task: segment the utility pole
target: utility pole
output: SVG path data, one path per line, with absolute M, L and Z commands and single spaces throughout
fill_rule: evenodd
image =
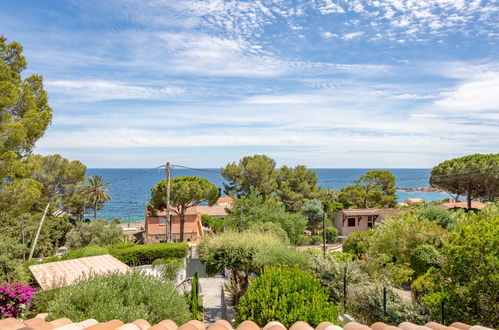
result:
M 239 228 L 239 232 L 242 232 L 243 230 L 243 206 L 241 206 L 240 209 L 240 213 Z
M 327 239 L 326 230 L 326 216 L 327 216 L 325 212 L 323 214 L 323 254 L 324 260 L 326 257 L 327 248 L 326 245 L 326 237 Z
M 172 226 L 170 216 L 170 169 L 170 164 L 168 161 L 166 164 L 166 227 L 166 241 L 171 244 L 172 239 L 171 230 Z
M 26 261 L 26 258 L 25 253 L 26 255 L 25 246 L 25 240 L 24 227 L 24 223 L 22 220 L 20 224 L 21 226 L 22 243 L 23 247 L 23 261 Z

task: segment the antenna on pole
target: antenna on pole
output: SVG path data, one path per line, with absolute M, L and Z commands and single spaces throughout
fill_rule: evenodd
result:
M 172 225 L 170 215 L 170 173 L 171 169 L 170 162 L 167 162 L 166 165 L 166 227 L 166 242 L 171 243 L 172 239 L 171 231 L 172 227 Z

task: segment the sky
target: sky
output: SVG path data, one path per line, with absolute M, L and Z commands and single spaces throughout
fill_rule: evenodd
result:
M 253 1 L 105 0 L 50 0 L 0 0 L 0 34 L 23 45 L 29 66 L 24 75 L 41 74 L 54 112 L 51 125 L 34 150 L 44 155 L 58 153 L 71 160 L 78 159 L 89 167 L 130 168 L 156 167 L 166 162 L 197 167 L 219 167 L 248 155 L 265 154 L 275 159 L 278 165 L 305 165 L 318 168 L 430 168 L 444 160 L 475 153 L 498 153 L 499 147 L 499 0 L 367 0 Z

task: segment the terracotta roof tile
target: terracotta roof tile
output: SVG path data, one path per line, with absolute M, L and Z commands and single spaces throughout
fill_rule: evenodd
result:
M 66 318 L 61 318 L 48 322 L 55 328 L 60 327 L 69 324 L 73 323 L 72 322 L 70 319 Z
M 115 320 L 99 323 L 97 320 L 89 319 L 76 323 L 66 318 L 62 318 L 49 322 L 44 321 L 42 318 L 35 318 L 24 321 L 24 323 L 12 318 L 0 320 L 0 330 L 12 330 L 16 329 L 33 330 L 79 330 L 83 329 L 88 330 L 194 330 L 234 330 L 232 325 L 227 321 L 223 320 L 219 320 L 206 329 L 206 326 L 201 322 L 197 320 L 192 320 L 178 327 L 172 320 L 164 320 L 153 326 L 146 320 L 140 319 L 134 321 L 126 324 L 119 320 Z M 458 322 L 452 324 L 447 326 L 434 322 L 429 322 L 425 326 L 419 325 L 409 322 L 403 322 L 397 327 L 381 322 L 374 323 L 369 327 L 360 323 L 354 322 L 349 322 L 342 328 L 329 322 L 322 322 L 314 329 L 306 322 L 298 321 L 291 326 L 288 330 L 400 330 L 493 330 L 477 325 L 473 326 Z M 287 330 L 280 322 L 274 321 L 267 324 L 261 329 L 255 322 L 247 320 L 241 323 L 236 330 Z
M 248 320 L 244 321 L 237 327 L 237 330 L 260 330 L 260 328 L 255 322 Z
M 313 329 L 308 323 L 301 321 L 297 321 L 288 329 L 291 330 L 313 330 Z
M 264 326 L 263 330 L 269 330 L 271 327 L 276 326 L 280 327 L 280 329 L 284 328 L 285 330 L 284 324 L 283 326 L 280 322 L 276 321 L 271 321 L 273 322 L 270 322 L 266 325 Z M 275 328 L 273 329 L 277 329 L 277 330 L 279 329 Z
M 94 330 L 114 330 L 119 327 L 125 324 L 122 321 L 118 320 L 111 320 L 111 321 L 100 323 L 97 324 L 85 329 Z
M 368 326 L 361 324 L 357 322 L 348 322 L 344 327 L 345 330 L 372 330 Z
M 455 322 L 449 325 L 452 327 L 457 328 L 463 330 L 468 330 L 473 326 L 463 323 L 459 322 Z

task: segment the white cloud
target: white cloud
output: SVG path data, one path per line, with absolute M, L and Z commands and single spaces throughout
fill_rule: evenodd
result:
M 73 80 L 49 80 L 44 83 L 50 93 L 62 94 L 67 97 L 89 102 L 94 101 L 110 100 L 129 99 L 154 99 L 180 94 L 186 91 L 182 88 L 173 86 L 155 87 L 148 87 L 128 84 L 120 82 L 100 80 L 85 81 L 81 80 L 77 81 Z
M 327 31 L 323 32 L 322 31 L 321 36 L 323 36 L 325 38 L 339 37 L 338 36 L 338 35 L 334 33 Z
M 470 110 L 479 112 L 486 111 L 490 111 L 499 112 L 499 72 L 489 72 L 489 73 L 474 77 L 461 83 L 453 91 L 442 93 L 443 98 L 437 101 L 436 104 L 449 110 L 450 111 L 466 111 Z
M 360 32 L 355 32 L 343 34 L 342 38 L 345 40 L 350 40 L 361 36 L 365 33 L 358 31 Z

